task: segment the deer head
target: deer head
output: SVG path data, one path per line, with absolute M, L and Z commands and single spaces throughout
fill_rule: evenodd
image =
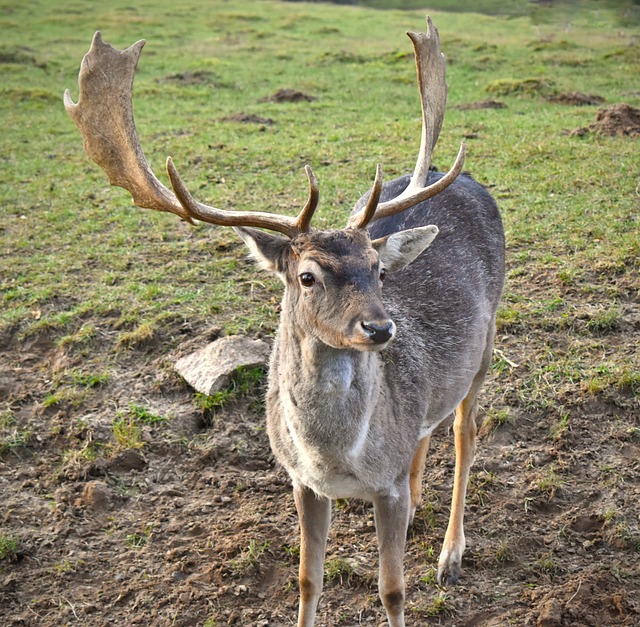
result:
M 434 225 L 400 232 L 372 241 L 365 229 L 352 228 L 336 231 L 313 231 L 302 233 L 291 240 L 255 229 L 235 228 L 262 267 L 276 273 L 285 284 L 283 315 L 289 316 L 288 325 L 292 324 L 307 336 L 314 337 L 333 348 L 350 348 L 358 350 L 381 350 L 395 335 L 395 325 L 385 310 L 382 300 L 382 285 L 386 274 L 403 268 L 420 254 L 434 239 L 438 231 Z

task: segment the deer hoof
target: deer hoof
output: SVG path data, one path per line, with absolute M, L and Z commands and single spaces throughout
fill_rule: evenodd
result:
M 453 565 L 448 564 L 439 566 L 437 576 L 437 581 L 439 585 L 445 587 L 450 586 L 456 584 L 461 573 L 461 567 L 458 565 Z
M 461 564 L 464 547 L 460 550 L 454 549 L 450 551 L 444 549 L 441 554 L 438 565 L 437 580 L 438 584 L 444 586 L 455 585 L 457 582 L 462 571 Z
M 410 510 L 408 524 L 408 529 L 411 529 L 413 525 L 417 508 L 418 507 L 412 506 Z

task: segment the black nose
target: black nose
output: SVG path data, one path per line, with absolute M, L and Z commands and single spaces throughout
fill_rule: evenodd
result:
M 373 322 L 362 322 L 361 324 L 366 333 L 369 337 L 370 340 L 377 344 L 381 344 L 387 342 L 393 337 L 395 329 L 395 325 L 391 319 L 381 324 Z

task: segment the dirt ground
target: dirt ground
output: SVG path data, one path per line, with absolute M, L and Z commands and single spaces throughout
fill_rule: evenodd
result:
M 262 383 L 220 408 L 204 408 L 194 402 L 194 393 L 171 368 L 177 358 L 215 338 L 219 330 L 185 323 L 169 325 L 164 333 L 127 350 L 114 350 L 113 319 L 91 319 L 98 332 L 90 347 L 79 350 L 43 333 L 23 339 L 15 328 L 0 336 L 0 397 L 5 402 L 4 434 L 15 431 L 0 451 L 0 539 L 11 539 L 0 559 L 0 624 L 7 626 L 110 625 L 170 626 L 217 625 L 279 626 L 295 624 L 297 606 L 298 527 L 288 478 L 271 456 L 264 426 Z M 516 323 L 501 325 L 497 339 L 496 361 L 480 401 L 490 419 L 482 426 L 467 500 L 465 572 L 456 588 L 439 589 L 435 582 L 436 563 L 447 521 L 454 460 L 453 440 L 447 426 L 433 440 L 424 480 L 424 501 L 409 532 L 405 562 L 408 597 L 407 624 L 488 627 L 515 625 L 546 627 L 607 627 L 640 625 L 640 410 L 633 372 L 627 384 L 586 393 L 567 382 L 546 387 L 564 409 L 558 418 L 557 404 L 531 403 L 526 386 L 541 348 L 569 352 L 586 324 L 577 319 L 569 329 L 565 324 L 534 329 Z M 366 503 L 339 501 L 335 505 L 327 554 L 325 591 L 319 608 L 318 625 L 386 624 L 376 590 L 377 551 L 371 506 Z M 593 350 L 636 352 L 640 343 L 640 321 L 637 273 L 598 278 L 613 283 L 626 302 L 620 321 L 600 331 Z M 83 382 L 83 393 L 67 393 L 62 401 L 47 403 L 53 384 L 73 391 L 68 373 L 97 368 L 109 370 L 109 378 Z M 117 421 L 138 429 L 135 443 L 113 441 Z M 552 278 L 539 275 L 525 290 L 544 292 Z M 568 288 L 564 296 L 568 302 L 585 299 Z
M 206 342 L 212 333 L 188 327 L 171 329 L 167 337 L 130 351 L 92 356 L 109 360 L 110 377 L 77 401 L 48 407 L 41 401 L 50 388 L 52 373 L 71 369 L 87 357 L 56 347 L 46 335 L 20 341 L 9 333 L 2 338 L 0 393 L 9 400 L 19 429 L 28 424 L 32 433 L 23 445 L 6 449 L 0 458 L 1 532 L 19 539 L 17 548 L 0 562 L 0 624 L 5 625 L 295 625 L 297 590 L 298 529 L 288 478 L 275 464 L 267 443 L 259 389 L 218 411 L 197 409 L 193 393 L 169 368 L 180 354 Z M 512 403 L 514 418 L 491 428 L 483 427 L 469 492 L 466 525 L 468 546 L 459 585 L 443 591 L 434 584 L 435 566 L 447 519 L 453 468 L 453 439 L 445 428 L 434 439 L 425 477 L 425 501 L 409 534 L 406 556 L 408 623 L 467 626 L 534 625 L 547 627 L 640 625 L 640 588 L 638 519 L 640 442 L 637 397 L 583 397 L 568 405 L 567 427 L 550 436 L 551 418 L 543 413 L 520 410 L 503 375 L 494 369 L 483 396 L 484 407 Z M 327 581 L 319 612 L 318 625 L 384 624 L 384 614 L 376 592 L 377 554 L 371 507 L 363 502 L 337 502 L 327 554 Z M 118 410 L 134 400 L 165 420 L 143 424 L 139 448 L 113 447 L 112 425 Z M 500 332 L 497 346 L 515 372 L 528 351 L 526 332 L 517 327 Z M 607 338 L 612 345 L 635 351 L 640 330 L 638 320 L 631 318 Z M 109 320 L 94 320 L 108 346 Z
M 96 335 L 85 346 L 66 345 L 51 331 L 24 337 L 18 327 L 0 334 L 0 627 L 119 626 L 162 627 L 295 626 L 298 601 L 298 525 L 289 480 L 269 451 L 262 401 L 264 381 L 220 407 L 205 409 L 171 367 L 180 356 L 209 342 L 219 332 L 204 321 L 169 320 L 163 331 L 133 346 L 117 348 L 115 320 L 107 314 L 86 316 Z M 502 324 L 497 336 L 495 362 L 481 395 L 481 420 L 477 453 L 468 493 L 465 526 L 467 543 L 462 576 L 456 587 L 440 588 L 435 581 L 438 556 L 448 520 L 454 465 L 454 447 L 449 425 L 441 428 L 433 438 L 424 479 L 424 501 L 408 534 L 405 561 L 408 625 L 439 625 L 449 627 L 640 627 L 640 377 L 636 371 L 615 387 L 582 389 L 571 377 L 535 369 L 543 350 L 567 354 L 586 343 L 594 361 L 618 353 L 636 355 L 640 344 L 640 280 L 636 271 L 613 269 L 593 280 L 616 286 L 620 311 L 616 323 L 587 326 L 587 321 L 570 313 L 600 306 L 572 285 L 560 286 L 569 322 L 547 311 L 534 328 L 518 322 Z M 326 558 L 325 590 L 318 611 L 318 627 L 387 624 L 377 593 L 377 549 L 371 504 L 355 500 L 335 502 Z M 619 103 L 601 109 L 592 125 L 566 133 L 640 137 L 640 110 Z M 524 275 L 512 290 L 532 300 L 551 288 L 553 277 Z M 214 74 L 203 71 L 172 75 L 164 80 L 178 84 L 215 84 Z M 559 95 L 559 103 L 573 106 L 601 104 L 593 95 L 574 93 Z M 313 101 L 314 96 L 284 89 L 266 99 L 273 102 Z M 533 402 L 528 384 L 541 371 L 536 390 L 555 396 L 552 403 Z M 109 371 L 108 378 L 74 382 L 73 372 Z M 269 126 L 272 119 L 238 113 L 232 120 Z M 488 99 L 459 108 L 503 108 L 505 103 Z M 129 439 L 116 437 L 116 423 L 129 428 Z M 66 312 L 66 303 L 52 302 L 52 309 Z M 67 392 L 51 403 L 52 389 Z

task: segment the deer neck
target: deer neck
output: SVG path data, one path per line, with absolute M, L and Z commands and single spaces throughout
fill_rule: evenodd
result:
M 332 348 L 298 326 L 284 319 L 279 334 L 278 361 L 278 381 L 282 406 L 289 431 L 308 445 L 322 449 L 326 445 L 335 452 L 344 447 L 347 451 L 359 448 L 359 441 L 366 437 L 379 395 L 381 372 L 380 358 L 377 353 Z

